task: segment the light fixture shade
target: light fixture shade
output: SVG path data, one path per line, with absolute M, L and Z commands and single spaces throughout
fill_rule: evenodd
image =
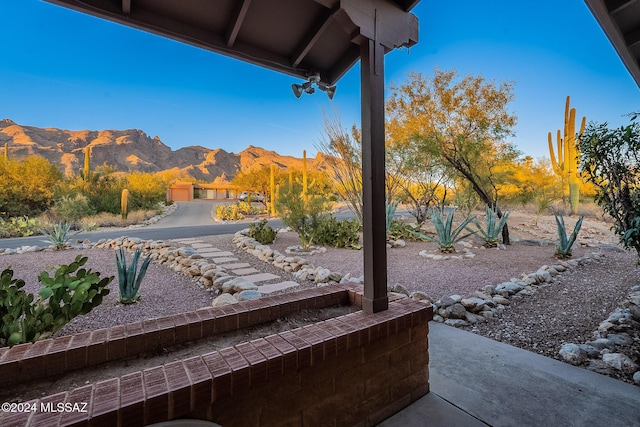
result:
M 329 99 L 333 99 L 334 96 L 337 88 L 337 86 L 333 85 L 335 86 L 328 86 L 326 89 L 327 97 L 328 95 Z
M 292 90 L 296 98 L 300 98 L 303 92 L 303 88 L 301 85 L 297 84 L 292 84 Z

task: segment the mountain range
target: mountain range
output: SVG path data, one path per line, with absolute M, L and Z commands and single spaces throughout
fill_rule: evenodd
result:
M 222 149 L 212 149 L 199 146 L 187 146 L 174 151 L 162 142 L 158 136 L 152 138 L 140 129 L 116 130 L 84 130 L 76 131 L 20 125 L 9 119 L 2 119 L 0 123 L 0 146 L 8 145 L 8 154 L 10 158 L 22 159 L 32 155 L 42 156 L 51 162 L 60 166 L 61 171 L 68 176 L 75 174 L 83 167 L 85 149 L 90 146 L 92 167 L 106 164 L 118 171 L 129 172 L 137 171 L 148 172 L 171 171 L 183 176 L 207 182 L 220 181 L 230 181 L 237 173 L 261 166 L 274 164 L 281 168 L 301 168 L 303 159 L 290 156 L 283 156 L 275 152 L 251 145 L 236 154 Z M 323 154 L 318 154 L 317 158 L 309 160 L 309 167 L 324 169 Z

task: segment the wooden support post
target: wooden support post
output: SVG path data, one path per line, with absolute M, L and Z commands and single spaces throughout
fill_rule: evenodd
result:
M 385 141 L 384 80 L 384 47 L 374 40 L 368 40 L 361 44 L 361 87 L 362 161 L 363 195 L 364 289 L 363 310 L 371 314 L 388 309 L 387 282 L 386 224 L 385 199 Z

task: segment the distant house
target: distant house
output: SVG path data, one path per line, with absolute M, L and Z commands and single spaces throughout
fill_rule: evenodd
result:
M 207 184 L 179 181 L 171 185 L 167 192 L 167 199 L 173 201 L 193 201 L 194 199 L 207 200 L 216 200 L 235 199 L 238 193 L 237 188 L 229 183 L 213 183 Z

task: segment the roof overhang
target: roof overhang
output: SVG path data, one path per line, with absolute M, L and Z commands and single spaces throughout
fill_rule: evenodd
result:
M 636 0 L 584 0 L 594 16 L 613 45 L 624 64 L 638 85 L 640 87 L 640 1 Z
M 175 40 L 301 78 L 320 73 L 321 82 L 332 85 L 357 62 L 360 56 L 359 45 L 366 39 L 376 39 L 389 51 L 402 46 L 409 47 L 418 42 L 418 20 L 409 12 L 420 0 L 378 0 L 374 1 L 354 0 L 108 0 L 45 0 L 52 3 Z

